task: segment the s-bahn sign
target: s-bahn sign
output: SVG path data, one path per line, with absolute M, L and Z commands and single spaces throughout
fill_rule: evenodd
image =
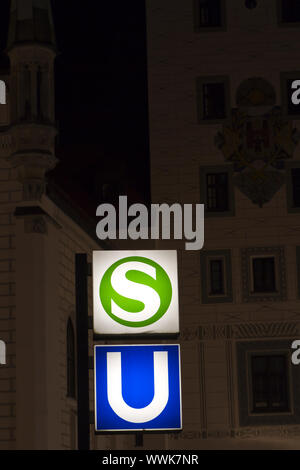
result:
M 93 251 L 93 313 L 94 333 L 101 335 L 142 334 L 179 334 L 178 280 L 177 263 L 177 252 L 172 250 L 147 250 L 145 251 Z

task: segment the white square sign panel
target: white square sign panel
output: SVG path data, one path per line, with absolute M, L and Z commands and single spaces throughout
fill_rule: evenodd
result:
M 94 333 L 101 335 L 175 334 L 179 333 L 178 277 L 177 254 L 175 250 L 141 250 L 137 251 L 93 251 L 93 311 Z

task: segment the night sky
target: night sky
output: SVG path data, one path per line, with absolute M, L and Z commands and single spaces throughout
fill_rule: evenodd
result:
M 101 200 L 101 189 L 102 185 L 115 179 L 119 181 L 116 185 L 122 193 L 126 190 L 134 201 L 148 201 L 150 196 L 148 134 L 146 33 L 144 0 L 133 0 L 126 2 L 122 0 L 106 1 L 92 0 L 52 0 L 53 11 L 58 50 L 56 61 L 56 116 L 59 133 L 56 148 L 56 155 L 61 162 L 49 176 L 50 180 L 54 180 L 76 199 L 84 201 L 83 206 L 87 206 L 87 200 L 92 213 Z M 5 45 L 10 0 L 1 0 L 0 38 L 2 51 Z

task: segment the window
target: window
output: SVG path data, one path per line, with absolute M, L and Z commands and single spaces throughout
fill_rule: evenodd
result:
M 300 4 L 299 0 L 281 0 L 279 1 L 280 21 L 282 23 L 293 23 L 300 22 Z
M 198 77 L 197 82 L 197 93 L 198 115 L 198 121 L 203 123 L 204 122 L 211 123 L 224 121 L 229 115 L 229 82 L 227 77 L 209 77 L 203 78 Z
M 23 94 L 23 103 L 21 119 L 24 120 L 30 120 L 31 118 L 32 113 L 31 104 L 31 71 L 28 66 L 25 66 L 23 70 L 23 82 L 22 86 Z
M 75 351 L 75 340 L 74 331 L 71 319 L 69 319 L 67 326 L 67 396 L 70 397 L 75 398 L 76 394 L 76 383 L 75 376 L 76 378 Z
M 232 177 L 232 165 L 222 165 L 223 166 L 200 167 L 200 191 L 201 201 L 205 206 L 205 215 L 210 217 L 223 216 L 234 216 L 234 195 Z
M 253 258 L 252 261 L 253 283 L 253 292 L 272 292 L 276 291 L 275 274 L 275 261 L 274 257 L 263 257 L 261 258 Z
M 222 259 L 213 259 L 215 260 L 210 260 L 210 264 L 209 268 L 210 272 L 210 295 L 224 294 L 224 264 Z
M 212 251 L 202 251 L 200 256 L 201 272 L 202 303 L 232 302 L 232 284 L 231 261 L 231 254 L 230 250 L 216 250 Z
M 42 80 L 43 76 L 41 67 L 38 67 L 37 73 L 36 73 L 37 93 L 37 117 L 41 120 L 43 116 L 42 111 L 43 113 L 42 106 Z
M 207 120 L 212 119 L 223 119 L 226 117 L 225 110 L 225 87 L 224 83 L 206 83 L 202 85 L 202 97 L 203 95 L 202 103 L 203 107 L 202 112 L 203 119 Z
M 287 210 L 291 213 L 300 212 L 300 162 L 294 161 L 289 163 L 287 162 L 285 163 L 286 173 L 286 186 L 287 206 Z
M 300 378 L 297 368 L 292 366 L 290 358 L 290 339 L 267 339 L 266 330 L 264 332 L 264 340 L 244 340 L 248 338 L 258 337 L 255 325 L 248 324 L 248 335 L 243 334 L 241 341 L 236 342 L 238 398 L 239 422 L 240 426 L 268 426 L 300 423 L 300 396 L 299 392 Z M 276 337 L 286 335 L 283 330 Z M 245 334 L 245 324 L 243 330 Z
M 287 295 L 286 276 L 285 272 L 284 247 L 250 247 L 241 250 L 242 274 L 241 278 L 242 284 L 242 297 L 244 302 L 279 301 L 286 301 Z
M 292 186 L 293 207 L 300 207 L 300 168 L 292 168 L 291 170 Z
M 300 246 L 297 246 L 296 249 L 296 258 L 297 276 L 297 286 L 298 298 L 300 298 Z
M 6 77 L 2 77 L 4 79 L 0 78 L 0 128 L 5 126 L 5 127 L 9 125 L 10 121 L 10 107 L 9 92 L 9 88 L 6 82 Z
M 223 172 L 221 173 L 207 173 L 207 183 L 206 187 L 207 193 L 207 211 L 215 211 L 222 212 L 228 210 L 228 174 Z
M 252 413 L 280 412 L 289 411 L 287 368 L 287 357 L 284 355 L 253 355 L 251 358 L 252 394 Z
M 43 43 L 51 43 L 52 41 L 51 24 L 49 20 L 48 13 L 46 9 L 37 6 L 33 8 L 33 23 L 35 26 L 35 37 L 38 42 Z
M 225 24 L 224 0 L 194 0 L 195 8 L 195 27 L 196 31 L 219 30 L 224 28 Z
M 5 105 L 7 104 L 6 97 L 6 83 L 2 80 L 0 78 L 0 103 L 1 105 Z

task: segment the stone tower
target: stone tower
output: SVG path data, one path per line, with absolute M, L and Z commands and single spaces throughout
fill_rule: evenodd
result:
M 69 346 L 75 344 L 76 320 L 75 253 L 87 253 L 89 263 L 93 250 L 99 249 L 99 244 L 78 210 L 52 190 L 45 192 L 45 173 L 55 166 L 54 141 L 56 133 L 54 115 L 54 84 L 53 69 L 55 54 L 55 43 L 50 0 L 11 0 L 11 7 L 7 51 L 11 64 L 6 57 L 1 60 L 0 78 L 4 83 L 7 91 L 6 104 L 0 104 L 0 339 L 6 343 L 6 365 L 0 364 L 0 450 L 28 449 L 75 449 L 77 445 L 77 396 L 74 388 L 76 348 Z M 91 431 L 91 448 L 112 448 L 116 446 L 111 437 L 103 438 L 99 443 Z M 93 410 L 92 371 L 90 371 L 91 388 L 89 409 Z M 89 312 L 92 312 L 91 278 L 89 284 Z M 92 334 L 90 330 L 90 345 L 92 348 Z M 0 15 L 4 11 L 0 1 Z
M 54 109 L 54 77 L 55 39 L 50 0 L 12 0 L 8 40 L 8 52 L 11 67 L 10 78 L 10 111 L 12 152 L 9 158 L 12 166 L 17 169 L 18 180 L 23 184 L 23 200 L 39 200 L 45 191 L 45 173 L 55 166 L 54 146 L 56 133 Z

